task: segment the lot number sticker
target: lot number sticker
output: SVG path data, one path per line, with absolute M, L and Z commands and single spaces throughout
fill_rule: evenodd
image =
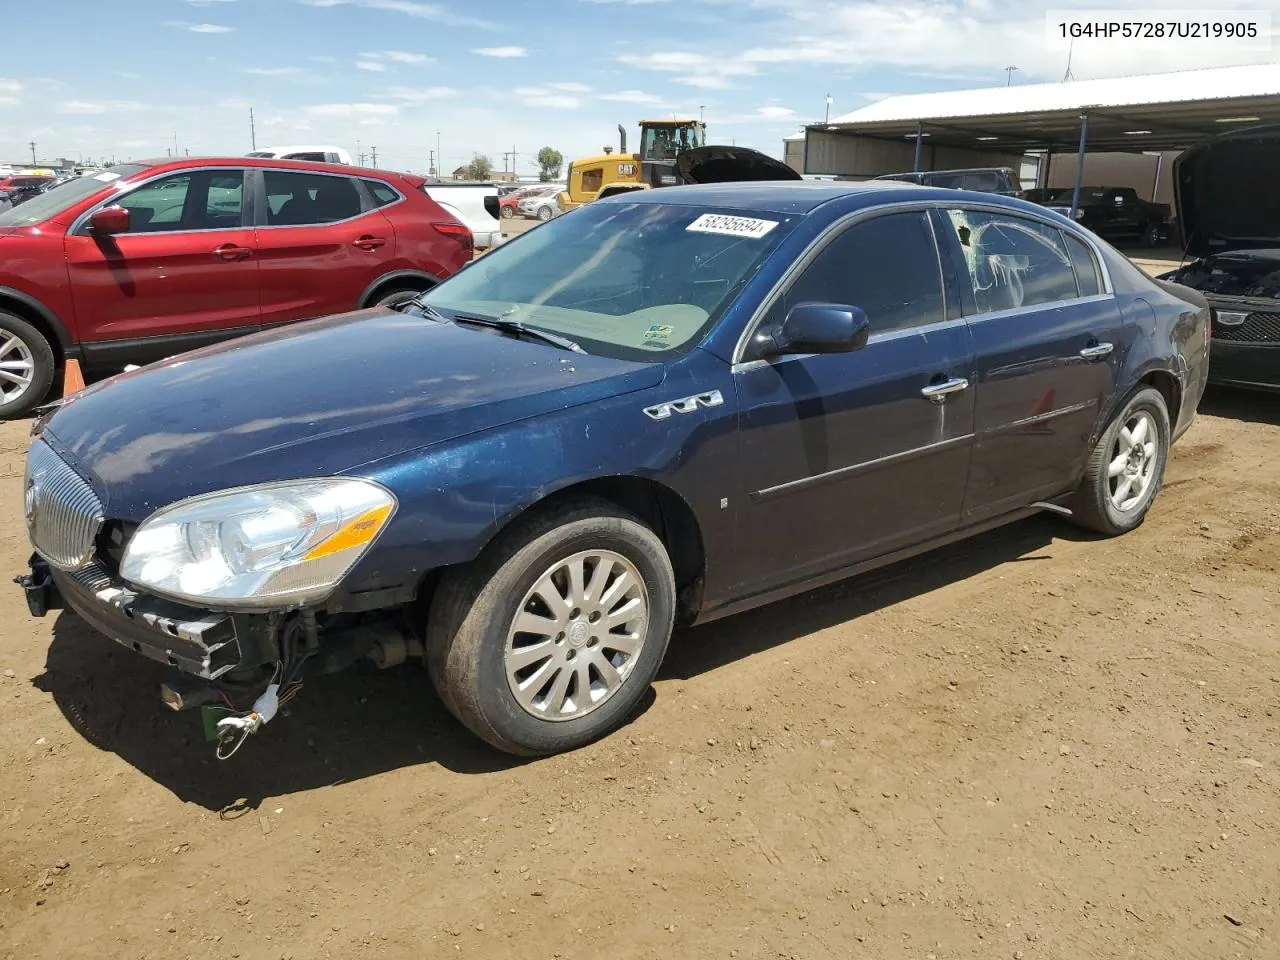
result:
M 766 235 L 778 225 L 776 221 L 716 214 L 704 214 L 691 223 L 686 229 L 691 232 L 700 232 L 758 239 Z

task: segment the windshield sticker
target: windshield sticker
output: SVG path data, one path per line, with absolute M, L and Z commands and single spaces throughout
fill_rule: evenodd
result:
M 652 324 L 645 331 L 642 336 L 642 340 L 646 346 L 650 345 L 659 346 L 666 346 L 674 332 L 674 327 L 670 325 L 656 324 Z
M 120 174 L 110 171 L 103 171 L 93 176 L 93 179 L 104 182 L 110 182 L 120 178 Z
M 766 235 L 778 225 L 777 221 L 717 214 L 704 214 L 699 217 L 685 229 L 690 232 L 699 232 L 757 239 Z

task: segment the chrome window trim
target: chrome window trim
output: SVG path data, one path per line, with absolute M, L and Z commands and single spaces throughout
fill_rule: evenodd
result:
M 116 191 L 84 211 L 72 224 L 67 232 L 67 236 L 93 236 L 89 231 L 81 231 L 91 215 L 106 206 L 112 205 L 122 197 L 154 182 L 173 176 L 203 172 L 213 172 L 240 171 L 247 192 L 249 171 L 258 167 L 231 165 L 204 165 L 196 167 L 186 167 L 168 170 L 125 185 L 118 184 Z M 163 234 L 167 236 L 198 233 L 226 232 L 230 230 L 240 230 L 253 229 L 253 224 L 243 224 L 246 203 L 242 198 L 241 225 L 237 227 L 223 227 L 168 231 L 151 231 L 143 233 L 126 233 L 119 236 L 146 236 Z
M 1040 215 L 1036 211 L 1013 210 L 1003 205 L 981 201 L 932 199 L 885 204 L 853 211 L 832 222 L 795 260 L 764 297 L 752 314 L 736 342 L 731 361 L 731 371 L 735 373 L 770 360 L 742 361 L 746 346 L 780 296 L 784 295 L 796 278 L 836 236 L 857 223 L 892 213 L 956 209 L 971 210 L 1026 219 L 1049 228 L 1071 233 L 1083 242 L 1093 255 L 1103 286 L 1104 293 L 991 313 L 966 315 L 944 323 L 960 323 L 997 317 L 1030 309 L 1072 305 L 1115 297 L 1110 269 L 1095 238 L 1074 223 L 1067 225 Z M 946 307 L 946 285 L 939 239 L 934 232 L 936 257 L 943 288 L 944 311 Z M 872 336 L 868 342 L 876 342 L 877 338 L 931 328 L 938 325 L 923 325 Z
M 1066 306 L 1073 306 L 1090 303 L 1115 300 L 1115 296 L 1112 292 L 1062 300 L 1058 300 L 983 313 L 975 313 L 963 318 L 972 324 L 982 323 L 993 319 L 999 319 L 1018 314 L 1030 314 L 1060 308 Z

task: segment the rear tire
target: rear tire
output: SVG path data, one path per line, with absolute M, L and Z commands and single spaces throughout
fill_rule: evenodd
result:
M 500 750 L 525 757 L 573 750 L 607 735 L 625 722 L 643 700 L 666 652 L 674 620 L 676 594 L 671 563 L 663 543 L 650 528 L 607 501 L 584 496 L 518 522 L 473 563 L 445 574 L 428 615 L 426 657 L 431 679 L 449 711 L 472 732 Z
M 548 207 L 544 206 L 538 209 L 537 217 L 539 221 L 546 222 L 553 218 L 553 211 Z
M 1144 387 L 1136 392 L 1123 406 L 1103 432 L 1087 462 L 1083 478 L 1072 503 L 1073 522 L 1109 537 L 1126 533 L 1142 523 L 1161 486 L 1169 449 L 1171 432 L 1168 410 L 1163 394 L 1151 387 Z
M 1150 223 L 1144 227 L 1142 238 L 1144 246 L 1148 248 L 1154 248 L 1160 245 L 1161 237 L 1161 231 L 1159 225 L 1155 223 Z
M 55 375 L 56 361 L 50 343 L 40 331 L 23 319 L 11 313 L 0 312 L 0 418 L 6 419 L 20 417 L 41 403 L 48 393 Z
M 506 206 L 501 209 L 501 218 L 508 220 L 513 219 L 514 215 L 514 209 L 510 206 Z

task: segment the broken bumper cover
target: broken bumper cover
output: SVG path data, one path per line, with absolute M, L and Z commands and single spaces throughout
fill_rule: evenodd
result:
M 38 555 L 29 559 L 30 575 L 18 578 L 33 615 L 42 616 L 49 610 L 68 607 L 96 631 L 147 657 L 209 681 L 241 666 L 255 666 L 274 658 L 271 628 L 265 615 L 238 616 L 202 610 L 139 593 L 113 577 L 105 567 L 96 561 L 71 574 L 51 569 Z

